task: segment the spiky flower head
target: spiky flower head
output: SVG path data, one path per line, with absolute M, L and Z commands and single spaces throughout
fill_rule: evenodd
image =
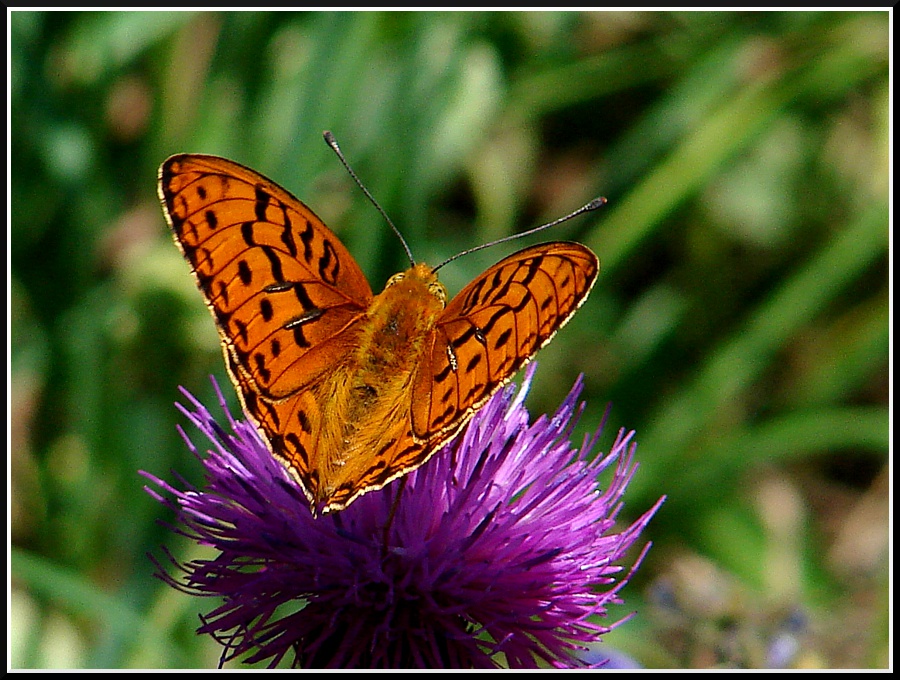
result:
M 531 365 L 520 389 L 511 384 L 494 396 L 459 435 L 424 466 L 378 492 L 367 493 L 343 511 L 314 518 L 305 495 L 267 449 L 250 423 L 227 417 L 227 429 L 220 426 L 206 408 L 185 391 L 192 408 L 180 408 L 212 446 L 204 456 L 185 438 L 206 469 L 206 487 L 176 486 L 143 472 L 165 494 L 147 490 L 177 513 L 176 531 L 217 550 L 215 558 L 181 563 L 169 554 L 175 573 L 157 563 L 159 576 L 175 587 L 195 595 L 218 596 L 222 602 L 202 618 L 199 633 L 212 635 L 224 645 L 222 663 L 235 658 L 275 666 L 370 668 L 572 667 L 584 664 L 578 653 L 618 623 L 605 622 L 608 605 L 621 604 L 619 593 L 650 545 L 645 546 L 629 572 L 621 565 L 628 551 L 663 499 L 629 526 L 616 530 L 615 522 L 627 484 L 635 472 L 633 432 L 620 431 L 608 455 L 592 455 L 600 431 L 575 450 L 568 439 L 582 407 L 576 404 L 582 385 L 579 379 L 555 414 L 531 421 L 523 403 L 534 373 Z M 607 488 L 599 488 L 598 474 L 613 467 Z

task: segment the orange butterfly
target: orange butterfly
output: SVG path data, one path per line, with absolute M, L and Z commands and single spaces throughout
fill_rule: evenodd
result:
M 599 262 L 593 251 L 577 243 L 555 242 L 529 247 L 496 263 L 450 300 L 434 269 L 421 263 L 393 276 L 376 297 L 354 258 L 312 210 L 280 186 L 247 167 L 219 157 L 181 153 L 166 160 L 159 171 L 159 192 L 166 217 L 219 329 L 227 368 L 246 412 L 254 421 L 273 455 L 285 465 L 307 494 L 314 512 L 338 511 L 368 491 L 376 490 L 422 465 L 563 326 L 585 299 L 598 274 Z

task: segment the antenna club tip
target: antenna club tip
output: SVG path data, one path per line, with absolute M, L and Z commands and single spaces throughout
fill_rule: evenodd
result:
M 588 211 L 592 211 L 597 209 L 603 206 L 608 202 L 606 198 L 601 196 L 594 199 L 588 203 L 584 208 Z
M 323 133 L 323 137 L 327 144 L 333 147 L 337 144 L 333 134 L 330 130 L 324 130 Z

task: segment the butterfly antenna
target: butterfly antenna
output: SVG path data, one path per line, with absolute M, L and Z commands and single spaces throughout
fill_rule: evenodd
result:
M 565 216 L 543 225 L 528 230 L 523 232 L 507 236 L 463 251 L 447 259 L 435 267 L 432 271 L 436 271 L 451 262 L 461 257 L 502 243 L 531 235 L 555 226 L 587 212 L 595 210 L 607 203 L 607 199 L 603 197 L 597 197 L 585 205 Z
M 345 158 L 333 134 L 329 131 L 324 131 L 323 136 L 326 142 L 336 154 L 348 172 L 370 201 L 381 214 L 386 221 L 400 240 L 412 266 L 416 264 L 411 251 L 408 245 L 400 232 L 387 214 L 358 177 Z

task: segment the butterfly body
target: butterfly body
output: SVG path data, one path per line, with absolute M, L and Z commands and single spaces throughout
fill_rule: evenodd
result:
M 409 414 L 411 410 L 411 385 L 427 349 L 426 343 L 446 302 L 446 293 L 433 272 L 426 265 L 418 265 L 404 273 L 393 277 L 383 292 L 373 298 L 365 314 L 352 329 L 353 339 L 347 343 L 353 348 L 317 383 L 310 387 L 308 396 L 299 398 L 296 410 L 304 413 L 309 425 L 311 443 L 304 447 L 309 459 L 309 493 L 314 503 L 321 508 L 332 497 L 353 486 L 371 464 L 371 452 L 381 452 L 381 458 L 399 459 L 419 455 L 428 441 L 417 441 L 409 429 Z M 275 450 L 292 451 L 294 456 L 301 455 L 292 442 L 285 442 Z
M 160 197 L 173 234 L 216 321 L 229 373 L 244 407 L 270 449 L 302 487 L 316 513 L 340 510 L 359 497 L 421 466 L 467 423 L 473 414 L 562 327 L 586 297 L 600 269 L 596 256 L 580 243 L 555 242 L 526 248 L 496 263 L 450 300 L 432 268 L 420 263 L 391 278 L 382 293 L 373 295 L 367 280 L 346 248 L 309 208 L 284 189 L 249 168 L 218 157 L 184 154 L 171 157 L 160 167 Z

